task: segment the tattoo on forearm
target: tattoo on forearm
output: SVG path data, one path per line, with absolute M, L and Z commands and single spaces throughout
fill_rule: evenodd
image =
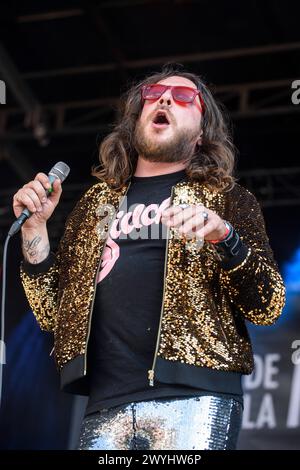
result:
M 24 238 L 23 239 L 23 251 L 25 258 L 27 258 L 31 263 L 36 264 L 48 255 L 50 248 L 49 242 L 43 247 L 42 248 L 38 246 L 43 238 L 40 236 L 36 236 L 31 240 Z

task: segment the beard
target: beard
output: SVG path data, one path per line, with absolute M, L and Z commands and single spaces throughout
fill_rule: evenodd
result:
M 146 160 L 152 162 L 156 162 L 173 163 L 188 160 L 196 153 L 196 145 L 195 143 L 199 135 L 199 131 L 186 129 L 177 131 L 177 133 L 171 138 L 163 142 L 156 142 L 145 135 L 145 128 L 141 126 L 140 122 L 137 122 L 134 134 L 133 144 L 138 154 Z

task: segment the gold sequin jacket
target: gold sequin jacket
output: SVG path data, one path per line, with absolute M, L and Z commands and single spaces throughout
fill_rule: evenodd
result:
M 270 246 L 261 209 L 253 194 L 238 184 L 228 192 L 214 192 L 198 182 L 186 181 L 172 187 L 172 203 L 203 204 L 232 224 L 239 234 L 244 246 L 232 260 L 221 260 L 212 244 L 206 241 L 201 250 L 194 249 L 193 243 L 187 244 L 170 229 L 166 247 L 163 299 L 156 346 L 148 373 L 150 384 L 156 379 L 162 382 L 199 386 L 203 373 L 211 375 L 211 379 L 215 380 L 219 371 L 225 371 L 232 376 L 251 373 L 253 369 L 253 354 L 245 320 L 258 325 L 272 325 L 279 316 L 285 303 L 285 288 Z M 36 265 L 21 261 L 21 277 L 27 298 L 41 329 L 54 332 L 54 353 L 57 366 L 61 373 L 61 385 L 64 390 L 76 392 L 76 385 L 87 379 L 87 346 L 90 334 L 91 322 L 98 273 L 105 241 L 115 214 L 130 185 L 125 185 L 120 191 L 112 190 L 104 181 L 93 185 L 81 198 L 67 219 L 64 233 L 56 253 L 51 252 L 46 260 Z

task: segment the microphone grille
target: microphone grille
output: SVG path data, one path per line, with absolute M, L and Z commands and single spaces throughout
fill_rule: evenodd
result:
M 52 168 L 49 173 L 49 175 L 52 175 L 59 178 L 61 181 L 62 182 L 66 179 L 70 171 L 70 168 L 66 163 L 62 162 L 57 162 Z

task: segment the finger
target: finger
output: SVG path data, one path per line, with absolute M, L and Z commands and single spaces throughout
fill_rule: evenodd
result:
M 42 209 L 42 204 L 38 196 L 34 190 L 32 188 L 28 187 L 23 189 L 24 193 L 31 199 L 35 206 L 36 210 L 41 211 Z
M 37 195 L 41 203 L 46 202 L 47 197 L 47 193 L 42 183 L 38 180 L 34 180 L 29 183 L 23 186 L 23 188 L 29 188 L 33 190 Z
M 26 193 L 22 192 L 18 192 L 14 197 L 14 199 L 17 204 L 14 204 L 14 207 L 19 207 L 26 208 L 31 212 L 36 212 L 36 208 L 34 203 L 32 199 Z
M 196 237 L 199 238 L 204 238 L 206 237 L 217 228 L 217 225 L 213 220 L 209 221 L 201 228 L 195 232 Z
M 31 198 L 37 210 L 40 211 L 42 210 L 42 203 L 35 191 L 31 188 L 25 188 L 24 190 L 27 195 Z
M 60 179 L 58 178 L 53 182 L 52 187 L 52 191 L 50 194 L 49 198 L 52 202 L 56 203 L 59 199 L 61 195 L 62 191 L 62 184 Z
M 181 211 L 176 214 L 177 215 L 172 216 L 168 219 L 165 222 L 168 227 L 172 227 L 174 228 L 181 227 L 184 222 L 184 214 L 182 209 Z
M 162 222 L 164 218 L 164 222 L 171 219 L 175 216 L 183 211 L 183 210 L 181 207 L 172 205 L 174 206 L 172 206 L 163 211 L 161 216 L 162 218 Z
M 202 207 L 194 205 L 186 209 L 183 209 L 181 215 L 180 213 L 175 216 L 174 217 L 171 221 L 172 226 L 181 230 L 183 226 L 194 217 L 197 216 L 199 217 L 201 212 L 202 212 Z
M 184 211 L 185 216 L 190 217 L 200 210 L 202 210 L 206 209 L 202 203 L 197 204 L 189 205 L 186 207 L 181 207 L 181 205 L 173 206 L 172 206 L 165 211 L 164 212 L 165 216 L 167 217 L 171 216 L 171 219 L 174 215 L 175 217 L 183 211 Z
M 167 213 L 162 221 L 164 223 L 168 226 L 171 227 L 176 227 L 181 226 L 184 220 L 191 216 L 193 212 L 191 207 L 187 209 L 184 209 L 178 206 L 175 206 L 173 210 L 167 212 Z
M 56 178 L 52 186 L 55 191 L 60 192 L 62 191 L 62 183 L 60 179 L 58 178 Z
M 200 207 L 200 208 L 204 209 L 204 207 L 203 203 L 199 203 L 197 204 L 190 205 L 184 204 L 174 205 L 174 204 L 167 208 L 163 211 L 163 215 L 164 215 L 167 217 L 175 215 L 181 211 L 179 210 L 188 210 L 192 208 L 196 208 Z M 181 207 L 183 206 L 188 206 L 186 207 Z
M 200 213 L 196 213 L 193 217 L 189 218 L 178 230 L 180 234 L 187 236 L 191 238 L 195 237 L 195 232 L 199 231 L 204 225 L 204 220 Z
M 47 175 L 41 172 L 36 175 L 35 180 L 39 181 L 41 183 L 45 190 L 47 190 L 51 188 L 51 184 Z

